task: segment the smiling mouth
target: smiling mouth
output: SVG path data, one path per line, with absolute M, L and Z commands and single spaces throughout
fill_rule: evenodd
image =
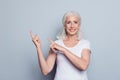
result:
M 71 32 L 77 31 L 74 29 L 69 29 L 70 33 Z

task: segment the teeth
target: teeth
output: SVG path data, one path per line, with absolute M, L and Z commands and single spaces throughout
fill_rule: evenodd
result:
M 73 30 L 69 30 L 73 32 L 74 31 L 76 30 L 71 29 Z

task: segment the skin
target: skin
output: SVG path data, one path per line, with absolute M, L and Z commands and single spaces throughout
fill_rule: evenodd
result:
M 46 75 L 53 69 L 57 55 L 57 54 L 54 53 L 54 50 L 58 50 L 63 52 L 64 56 L 66 56 L 71 63 L 80 70 L 86 70 L 90 62 L 90 50 L 88 49 L 83 49 L 82 51 L 82 55 L 83 56 L 79 57 L 75 55 L 71 52 L 65 48 L 55 43 L 53 40 L 49 39 L 50 43 L 51 43 L 50 45 L 50 49 L 49 54 L 46 60 L 43 55 L 43 53 L 41 47 L 41 43 L 39 38 L 38 35 L 34 35 L 32 32 L 32 30 L 30 33 L 32 40 L 36 47 L 38 58 L 39 63 L 41 70 L 44 75 Z M 69 47 L 73 47 L 77 44 L 79 40 L 77 38 L 77 33 L 80 28 L 80 25 L 78 17 L 74 15 L 69 15 L 71 16 L 67 16 L 66 19 L 64 27 L 66 32 L 67 36 L 64 40 L 63 38 L 63 41 L 65 45 L 65 46 Z

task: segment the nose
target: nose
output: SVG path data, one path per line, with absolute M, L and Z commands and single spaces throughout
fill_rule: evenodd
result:
M 71 23 L 71 27 L 74 27 L 74 23 Z

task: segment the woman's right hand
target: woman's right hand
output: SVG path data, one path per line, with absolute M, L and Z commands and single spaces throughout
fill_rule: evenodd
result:
M 30 31 L 30 35 L 32 39 L 33 42 L 37 48 L 40 47 L 41 47 L 40 39 L 39 39 L 38 35 L 35 35 L 31 32 L 33 31 Z

